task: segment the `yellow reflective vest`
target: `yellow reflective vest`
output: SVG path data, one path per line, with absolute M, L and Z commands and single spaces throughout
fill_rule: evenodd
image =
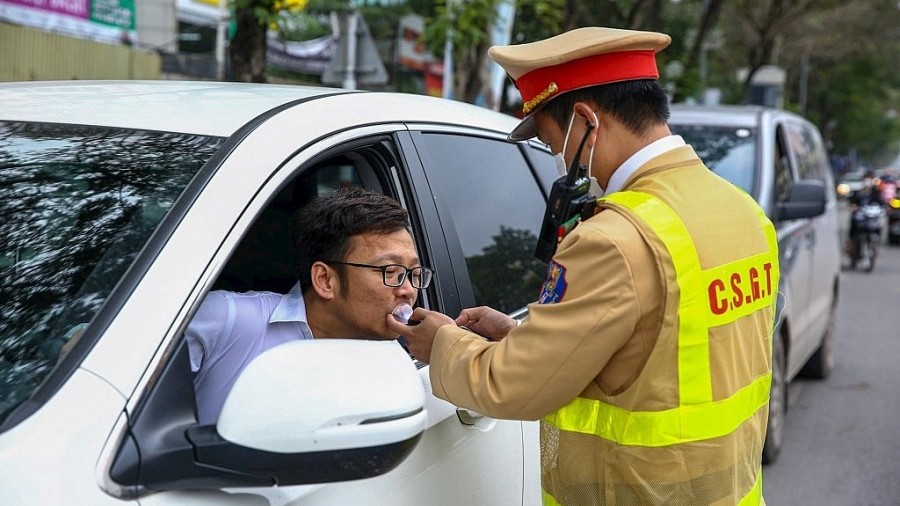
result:
M 776 233 L 770 221 L 746 193 L 735 191 L 735 199 L 747 199 L 756 213 L 759 226 L 742 232 L 756 237 L 753 251 L 742 251 L 720 244 L 698 244 L 676 210 L 659 197 L 640 191 L 621 191 L 598 201 L 601 207 L 623 214 L 636 226 L 661 263 L 667 284 L 678 288 L 667 290 L 666 319 L 645 366 L 634 382 L 623 393 L 588 398 L 580 397 L 541 420 L 542 482 L 544 505 L 751 505 L 762 504 L 761 455 L 768 412 L 773 316 L 779 276 Z M 677 376 L 677 399 L 655 387 Z

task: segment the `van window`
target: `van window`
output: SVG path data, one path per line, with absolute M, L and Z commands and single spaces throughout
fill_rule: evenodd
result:
M 692 146 L 701 160 L 715 173 L 738 186 L 751 195 L 755 195 L 755 187 L 758 176 L 756 159 L 758 133 L 756 129 L 728 126 L 673 124 L 669 125 L 674 133 L 683 137 L 687 144 Z
M 820 149 L 817 135 L 810 129 L 801 124 L 789 123 L 785 128 L 788 140 L 796 158 L 799 179 L 813 179 L 826 181 L 825 172 L 828 166 L 824 154 L 824 150 Z
M 775 151 L 774 158 L 774 197 L 775 203 L 779 203 L 784 202 L 788 199 L 793 177 L 792 177 L 790 161 L 784 148 L 785 138 L 783 128 L 779 127 L 776 133 Z

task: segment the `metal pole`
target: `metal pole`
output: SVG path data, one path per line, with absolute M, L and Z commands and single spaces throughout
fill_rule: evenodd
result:
M 449 99 L 453 99 L 453 78 L 454 74 L 453 63 L 453 35 L 452 22 L 454 18 L 453 7 L 454 0 L 447 0 L 447 6 L 448 12 L 451 17 L 451 27 L 447 31 L 444 52 L 444 65 L 443 88 L 443 97 Z
M 700 59 L 699 63 L 701 104 L 705 101 L 707 82 L 707 45 L 705 40 L 700 41 Z M 701 23 L 706 16 L 709 6 L 709 0 L 703 0 L 702 6 Z M 699 35 L 699 29 L 698 31 L 698 37 Z
M 347 45 L 345 74 L 342 88 L 353 90 L 357 88 L 356 78 L 357 56 L 357 19 L 355 11 L 348 14 L 347 25 L 347 29 L 345 35 L 347 38 Z
M 215 55 L 217 67 L 217 78 L 220 82 L 225 80 L 225 47 L 227 43 L 226 32 L 228 17 L 226 7 L 226 0 L 218 0 L 218 16 L 216 28 L 216 38 Z
M 808 52 L 805 52 L 802 58 L 801 63 L 800 85 L 798 101 L 801 115 L 805 115 L 807 106 L 808 94 L 809 64 L 809 56 Z

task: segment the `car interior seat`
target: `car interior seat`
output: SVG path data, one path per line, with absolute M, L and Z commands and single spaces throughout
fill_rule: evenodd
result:
M 307 169 L 281 190 L 267 206 L 244 236 L 214 284 L 213 289 L 242 292 L 249 291 L 272 291 L 278 293 L 287 293 L 294 285 L 298 277 L 298 265 L 291 241 L 293 215 L 315 197 L 345 186 L 358 185 L 383 193 L 383 186 L 367 156 L 356 152 L 352 152 L 325 160 Z

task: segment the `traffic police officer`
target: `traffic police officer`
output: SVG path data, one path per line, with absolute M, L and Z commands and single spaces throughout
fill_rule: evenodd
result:
M 587 139 L 580 160 L 597 180 L 598 211 L 561 239 L 537 303 L 529 305 L 529 317 L 520 324 L 503 314 L 485 307 L 464 310 L 456 320 L 418 307 L 412 316 L 420 325 L 408 327 L 391 322 L 392 329 L 405 336 L 414 356 L 431 364 L 430 377 L 435 396 L 495 418 L 541 421 L 541 468 L 544 505 L 762 505 L 761 458 L 768 413 L 774 304 L 779 276 L 776 235 L 771 223 L 751 197 L 707 169 L 691 147 L 668 130 L 668 99 L 658 84 L 655 54 L 671 41 L 665 34 L 590 27 L 532 43 L 491 48 L 489 55 L 507 71 L 522 94 L 524 119 L 509 136 L 514 141 L 537 136 L 571 164 L 580 140 Z

